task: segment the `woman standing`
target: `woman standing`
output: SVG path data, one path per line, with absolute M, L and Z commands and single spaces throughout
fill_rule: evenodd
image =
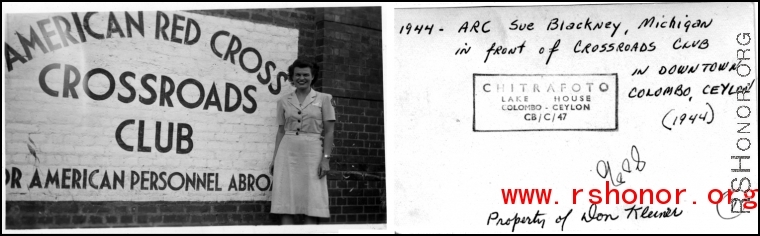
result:
M 330 94 L 318 92 L 312 89 L 319 68 L 314 63 L 297 60 L 288 68 L 289 80 L 296 90 L 278 100 L 277 107 L 277 117 L 279 128 L 277 134 L 273 161 L 269 171 L 273 173 L 273 181 L 271 214 L 281 214 L 281 224 L 294 224 L 294 215 L 307 215 L 306 224 L 314 224 L 318 222 L 317 218 L 330 218 L 326 174 L 330 170 L 329 163 L 333 142 L 335 114 Z M 324 134 L 324 139 L 319 138 Z

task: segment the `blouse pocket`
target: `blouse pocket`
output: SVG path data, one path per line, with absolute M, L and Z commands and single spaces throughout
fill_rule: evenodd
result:
M 312 128 L 315 130 L 313 131 L 318 133 L 322 131 L 323 127 L 323 122 L 322 111 L 321 107 L 315 106 L 315 104 L 311 104 L 310 106 L 305 109 L 308 110 L 309 117 L 308 117 L 311 122 L 309 124 L 314 126 L 316 126 Z
M 317 130 L 321 132 L 321 131 L 323 128 L 323 121 L 320 117 L 320 119 L 316 119 L 315 122 L 317 126 L 317 128 L 316 126 Z
M 307 114 L 308 118 L 318 120 L 322 120 L 322 111 L 321 106 L 317 106 L 314 104 L 312 104 L 310 105 L 304 109 L 304 112 Z

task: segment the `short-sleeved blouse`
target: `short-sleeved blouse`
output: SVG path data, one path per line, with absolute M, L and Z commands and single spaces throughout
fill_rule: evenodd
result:
M 323 130 L 323 121 L 335 120 L 335 112 L 332 103 L 332 96 L 329 94 L 318 92 L 312 89 L 301 105 L 294 91 L 277 102 L 277 116 L 278 124 L 284 126 L 286 132 L 301 132 L 321 134 Z

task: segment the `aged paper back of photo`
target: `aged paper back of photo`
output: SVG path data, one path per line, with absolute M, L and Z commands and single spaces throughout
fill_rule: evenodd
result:
M 388 145 L 393 205 L 390 222 L 400 232 L 586 232 L 597 233 L 620 232 L 756 232 L 757 217 L 757 134 L 756 39 L 754 5 L 750 3 L 692 3 L 490 7 L 413 8 L 395 9 L 393 58 L 394 80 L 385 80 L 388 94 L 386 106 Z

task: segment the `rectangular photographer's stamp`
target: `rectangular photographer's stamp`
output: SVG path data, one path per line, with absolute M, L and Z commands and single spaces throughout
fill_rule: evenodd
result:
M 617 130 L 617 97 L 618 93 L 617 74 L 473 74 L 473 130 L 477 132 L 502 131 L 559 131 L 563 130 L 574 131 L 586 130 L 591 131 L 612 131 Z

